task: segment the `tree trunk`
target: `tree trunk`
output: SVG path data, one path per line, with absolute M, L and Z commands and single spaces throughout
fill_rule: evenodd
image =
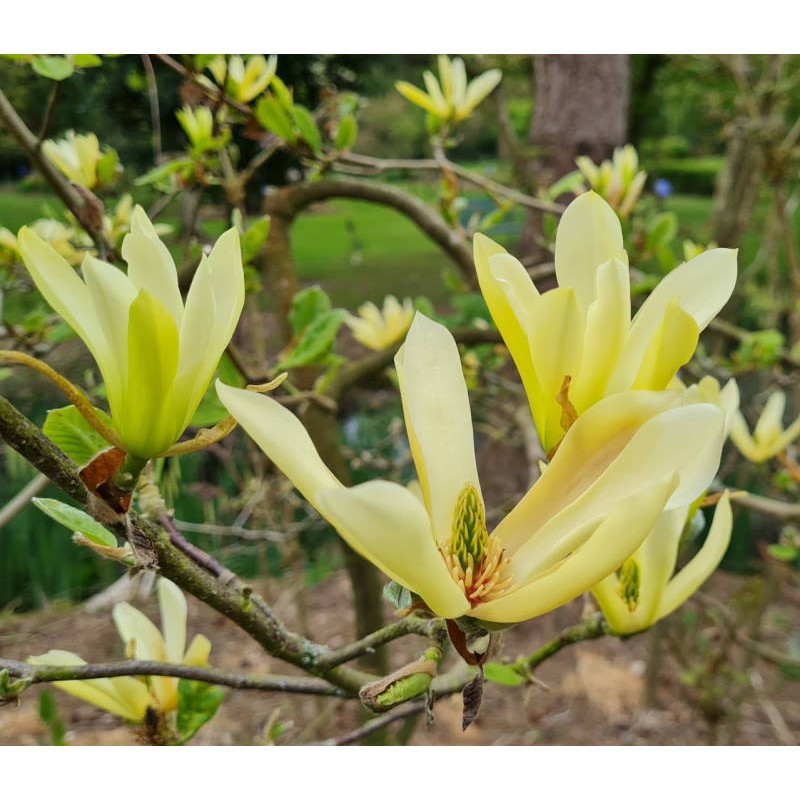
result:
M 530 179 L 535 187 L 545 187 L 575 169 L 575 157 L 586 154 L 596 163 L 610 156 L 614 148 L 626 142 L 630 84 L 629 56 L 625 55 L 547 55 L 534 58 L 534 82 L 535 102 L 529 138 L 534 154 L 529 164 Z M 519 250 L 524 258 L 542 255 L 540 215 L 528 213 Z

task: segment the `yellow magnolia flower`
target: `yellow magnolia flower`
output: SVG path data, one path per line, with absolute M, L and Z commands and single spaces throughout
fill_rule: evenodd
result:
M 449 619 L 467 615 L 490 622 L 513 623 L 542 614 L 574 598 L 609 574 L 639 546 L 664 510 L 685 505 L 702 492 L 717 470 L 722 443 L 723 413 L 711 404 L 682 405 L 682 391 L 628 392 L 596 405 L 574 423 L 549 467 L 511 513 L 489 534 L 477 472 L 470 409 L 456 344 L 447 329 L 418 313 L 395 360 L 407 429 L 422 496 L 403 486 L 378 479 L 347 489 L 323 463 L 305 429 L 292 413 L 270 398 L 216 382 L 220 400 L 270 458 L 350 545 L 395 581 L 419 595 L 435 614 Z
M 345 322 L 352 332 L 355 339 L 365 346 L 376 351 L 384 350 L 399 341 L 409 329 L 414 316 L 414 308 L 411 298 L 404 298 L 402 305 L 393 295 L 389 295 L 384 300 L 382 312 L 373 302 L 367 302 L 361 305 L 358 310 L 359 316 L 348 315 Z
M 615 148 L 612 159 L 603 161 L 598 167 L 588 156 L 579 156 L 576 160 L 576 164 L 591 188 L 615 209 L 623 220 L 629 216 L 642 192 L 648 174 L 639 168 L 638 154 L 633 146 L 629 144 L 622 147 Z
M 520 373 L 544 451 L 552 453 L 574 420 L 602 398 L 629 389 L 664 390 L 679 368 L 692 358 L 701 331 L 729 299 L 736 280 L 736 251 L 724 249 L 711 250 L 681 265 L 664 277 L 631 320 L 630 278 L 619 219 L 609 205 L 592 191 L 575 199 L 564 212 L 558 228 L 555 247 L 555 267 L 559 286 L 540 295 L 522 264 L 489 238 L 477 233 L 474 238 L 475 262 L 481 289 L 494 320 Z
M 65 138 L 58 140 L 46 140 L 42 145 L 43 154 L 71 181 L 89 189 L 93 189 L 97 182 L 97 164 L 102 157 L 98 138 L 94 133 L 84 134 L 76 134 L 71 130 L 66 133 Z
M 31 230 L 23 227 L 18 234 L 22 256 L 38 288 L 51 307 L 62 316 L 86 344 L 96 360 L 105 383 L 113 424 L 127 452 L 144 460 L 164 452 L 182 435 L 192 418 L 237 324 L 244 300 L 244 281 L 238 233 L 233 228 L 222 235 L 208 256 L 203 256 L 184 304 L 179 291 L 175 264 L 166 246 L 160 241 L 144 211 L 137 206 L 132 215 L 131 232 L 124 239 L 121 252 L 128 265 L 127 275 L 115 267 L 88 254 L 83 260 L 83 281 L 62 257 Z
M 624 561 L 619 569 L 592 588 L 592 592 L 612 631 L 620 635 L 632 634 L 646 629 L 676 609 L 690 597 L 718 566 L 728 548 L 732 527 L 732 516 L 729 498 L 726 492 L 718 503 L 710 529 L 701 550 L 676 574 L 675 569 L 682 534 L 687 524 L 687 517 L 696 510 L 694 506 L 676 508 L 662 514 L 652 531 L 634 554 Z
M 184 595 L 176 585 L 161 577 L 157 586 L 163 633 L 142 613 L 125 602 L 115 605 L 112 613 L 119 633 L 125 644 L 127 657 L 131 658 L 197 666 L 207 666 L 211 645 L 205 636 L 197 634 L 187 650 L 186 645 L 187 604 Z M 132 722 L 143 722 L 149 708 L 164 715 L 178 708 L 178 678 L 154 676 L 145 679 L 128 676 L 121 677 L 54 682 L 55 687 Z M 52 650 L 47 653 L 29 658 L 29 663 L 58 666 L 74 666 L 87 663 L 71 651 Z
M 227 59 L 223 57 L 216 58 L 209 63 L 208 67 L 218 85 L 225 87 L 228 94 L 235 99 L 243 103 L 249 102 L 264 92 L 271 82 L 276 73 L 277 61 L 277 56 L 273 55 L 268 59 L 261 55 L 254 55 L 247 59 L 246 65 L 241 55 L 232 55 Z
M 775 390 L 770 395 L 751 437 L 745 417 L 737 410 L 734 415 L 730 431 L 730 438 L 744 457 L 755 463 L 761 463 L 785 451 L 790 444 L 800 436 L 800 416 L 788 428 L 784 429 L 782 421 L 786 403 L 786 395 L 782 390 Z
M 719 407 L 725 413 L 725 422 L 724 429 L 726 438 L 729 433 L 733 424 L 734 416 L 738 411 L 740 400 L 738 385 L 734 379 L 728 380 L 724 387 L 720 387 L 719 381 L 712 376 L 705 376 L 698 383 L 685 387 L 681 380 L 676 377 L 669 383 L 669 388 L 677 388 L 685 390 L 686 401 L 692 403 L 710 403 Z
M 445 54 L 438 57 L 439 81 L 429 69 L 422 73 L 427 92 L 405 81 L 395 82 L 395 89 L 408 100 L 427 111 L 442 122 L 457 122 L 469 117 L 479 103 L 493 91 L 502 78 L 502 72 L 498 69 L 490 69 L 468 83 L 464 63 L 461 58 L 455 58 L 451 61 Z
M 110 214 L 103 215 L 103 229 L 109 241 L 116 243 L 120 241 L 124 235 L 130 232 L 134 206 L 132 197 L 129 193 L 125 193 L 118 200 Z M 153 223 L 153 229 L 160 238 L 172 232 L 173 226 L 166 223 Z
M 687 261 L 708 250 L 716 248 L 718 246 L 714 240 L 706 244 L 697 243 L 690 239 L 684 239 L 682 243 L 682 247 L 684 258 Z

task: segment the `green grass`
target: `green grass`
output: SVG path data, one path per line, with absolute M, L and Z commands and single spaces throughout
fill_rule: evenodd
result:
M 15 233 L 23 225 L 28 224 L 38 218 L 45 216 L 53 216 L 57 217 L 62 207 L 60 200 L 50 193 L 40 192 L 28 194 L 18 191 L 14 185 L 0 186 L 0 227 L 5 227 Z

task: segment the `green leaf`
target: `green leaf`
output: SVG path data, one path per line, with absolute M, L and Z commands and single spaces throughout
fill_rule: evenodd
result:
M 140 176 L 134 183 L 137 186 L 146 185 L 156 183 L 165 179 L 185 168 L 190 167 L 194 161 L 190 158 L 179 158 L 157 166 Z
M 264 216 L 252 223 L 242 235 L 241 240 L 242 259 L 244 264 L 250 263 L 260 250 L 268 235 L 270 224 L 270 220 L 268 216 Z
M 383 595 L 388 602 L 397 610 L 403 610 L 411 607 L 412 602 L 412 598 L 410 590 L 394 581 L 391 581 L 383 587 Z
M 93 543 L 107 547 L 117 547 L 117 541 L 115 536 L 85 512 L 53 498 L 33 498 L 32 502 L 47 515 L 74 533 L 80 533 Z
M 38 74 L 49 79 L 57 81 L 61 81 L 69 77 L 73 74 L 74 70 L 73 64 L 66 58 L 62 56 L 48 56 L 43 55 L 32 58 L 32 68 Z
M 302 137 L 316 155 L 321 151 L 321 134 L 311 113 L 303 105 L 295 105 L 292 109 L 292 114 L 296 126 Z
M 201 682 L 181 679 L 178 684 L 178 709 L 176 723 L 178 733 L 180 737 L 178 744 L 183 744 L 190 740 L 199 730 L 202 726 L 212 719 L 224 698 L 225 694 L 221 688 Z
M 661 247 L 667 246 L 676 236 L 678 229 L 678 224 L 676 216 L 670 212 L 666 212 L 656 216 L 649 226 L 646 243 L 648 249 L 653 251 Z
M 279 136 L 291 144 L 295 144 L 297 140 L 290 117 L 278 101 L 274 97 L 266 96 L 260 99 L 256 106 L 255 115 L 259 123 L 267 130 Z
M 299 292 L 294 296 L 289 314 L 289 319 L 294 335 L 299 336 L 317 317 L 331 310 L 331 302 L 325 291 L 320 286 L 312 286 Z
M 516 671 L 512 667 L 496 662 L 487 662 L 484 666 L 484 676 L 486 680 L 495 683 L 506 686 L 517 686 L 525 682 L 524 678 Z
M 102 66 L 102 60 L 97 54 L 77 54 L 72 56 L 72 61 L 75 67 L 82 68 L 90 68 Z
M 306 328 L 299 342 L 290 355 L 276 367 L 277 372 L 298 367 L 321 363 L 328 355 L 335 340 L 336 335 L 347 314 L 346 310 L 334 309 L 319 316 Z
M 73 405 L 49 411 L 42 430 L 45 435 L 74 462 L 79 465 L 83 465 L 89 462 L 99 452 L 109 447 L 109 443 L 92 428 Z M 99 409 L 94 409 L 99 417 L 107 424 L 113 427 L 110 417 L 104 412 Z
M 771 544 L 767 549 L 770 555 L 775 559 L 786 562 L 793 562 L 800 554 L 796 548 L 788 545 L 776 544 Z
M 565 194 L 576 194 L 581 191 L 584 186 L 584 176 L 578 169 L 562 177 L 552 184 L 546 191 L 547 199 L 554 200 Z
M 345 151 L 350 149 L 356 142 L 358 131 L 358 127 L 356 119 L 351 113 L 341 118 L 334 143 L 337 150 Z
M 100 183 L 108 183 L 114 179 L 119 161 L 118 154 L 115 149 L 108 147 L 96 164 L 97 176 Z
M 65 736 L 66 731 L 64 723 L 59 714 L 57 705 L 53 691 L 46 689 L 40 694 L 38 706 L 38 713 L 41 720 L 50 733 L 52 745 L 59 746 L 66 745 Z
M 190 423 L 190 427 L 212 427 L 230 414 L 219 400 L 214 385 L 214 381 L 211 381 L 201 402 Z M 228 385 L 241 388 L 245 387 L 245 381 L 241 374 L 227 354 L 223 354 L 217 368 L 217 376 L 224 383 Z
M 287 112 L 291 112 L 294 105 L 292 93 L 281 79 L 277 75 L 272 78 L 270 85 L 280 106 Z

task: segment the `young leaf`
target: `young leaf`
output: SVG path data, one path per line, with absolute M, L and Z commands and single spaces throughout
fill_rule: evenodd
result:
M 347 114 L 340 121 L 335 140 L 335 146 L 337 150 L 344 151 L 349 150 L 354 145 L 357 138 L 358 128 L 356 119 L 353 115 Z
M 137 186 L 147 185 L 159 182 L 169 177 L 183 169 L 190 167 L 193 162 L 191 158 L 178 158 L 155 167 L 136 179 L 133 183 Z
M 74 406 L 72 405 L 49 411 L 42 429 L 43 433 L 76 464 L 81 465 L 88 463 L 99 452 L 109 447 L 109 443 L 96 431 L 92 428 Z M 99 409 L 94 409 L 99 417 L 108 425 L 114 427 L 111 419 L 107 414 Z
M 85 512 L 53 498 L 33 498 L 32 502 L 48 516 L 75 533 L 80 533 L 93 543 L 106 547 L 116 547 L 117 543 L 115 536 Z
M 276 75 L 273 77 L 270 85 L 280 106 L 287 112 L 291 112 L 294 104 L 291 90 L 288 89 L 283 81 Z
M 225 696 L 224 691 L 219 687 L 200 682 L 181 679 L 178 684 L 178 709 L 176 723 L 179 736 L 178 744 L 183 744 L 190 740 L 215 714 Z
M 312 115 L 306 108 L 301 105 L 295 105 L 292 109 L 292 114 L 294 122 L 302 137 L 316 155 L 321 151 L 321 135 L 316 123 Z
M 325 291 L 320 286 L 312 286 L 299 292 L 294 296 L 289 314 L 289 319 L 294 335 L 299 336 L 315 319 L 331 309 L 331 302 Z
M 506 686 L 517 686 L 524 683 L 524 678 L 510 666 L 495 662 L 487 662 L 484 666 L 484 676 L 486 680 L 495 683 Z
M 274 97 L 262 97 L 256 105 L 255 114 L 257 120 L 265 129 L 279 136 L 289 143 L 294 145 L 297 140 L 291 121 L 286 111 Z
M 244 233 L 241 238 L 242 259 L 244 264 L 250 263 L 256 255 L 266 240 L 269 231 L 270 223 L 269 216 L 265 216 L 258 219 L 251 224 Z
M 102 65 L 102 60 L 97 54 L 77 54 L 72 56 L 72 60 L 74 65 L 79 68 L 87 68 L 98 67 Z
M 32 68 L 38 74 L 49 79 L 57 81 L 61 81 L 69 77 L 73 74 L 74 70 L 73 64 L 66 58 L 62 56 L 39 55 L 32 58 Z
M 391 581 L 383 587 L 383 595 L 388 602 L 397 610 L 403 610 L 411 607 L 412 601 L 411 593 L 409 589 L 393 581 Z
M 289 357 L 280 363 L 275 369 L 279 371 L 320 363 L 330 352 L 337 333 L 348 313 L 342 309 L 335 309 L 317 317 L 306 329 L 297 345 Z

